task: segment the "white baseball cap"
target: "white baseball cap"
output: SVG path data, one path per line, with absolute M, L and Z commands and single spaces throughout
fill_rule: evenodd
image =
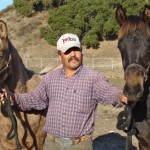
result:
M 79 37 L 77 35 L 69 33 L 67 33 L 63 35 L 58 39 L 57 44 L 57 50 L 59 50 L 64 53 L 69 49 L 73 47 L 77 47 L 81 49 L 81 44 L 79 40 Z

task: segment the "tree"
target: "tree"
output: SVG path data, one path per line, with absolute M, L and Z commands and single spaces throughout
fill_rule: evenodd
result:
M 14 2 L 13 3 L 18 13 L 22 14 L 20 15 L 30 16 L 33 12 L 45 10 L 52 9 L 50 8 L 61 6 L 59 5 L 63 5 L 65 4 L 65 0 L 14 0 Z
M 14 4 L 18 12 L 28 15 L 32 13 L 33 10 L 36 10 L 37 6 L 42 6 L 43 9 L 49 9 L 48 26 L 40 29 L 41 31 L 41 36 L 48 41 L 49 44 L 56 45 L 56 42 L 59 37 L 63 34 L 68 32 L 76 34 L 81 38 L 82 44 L 88 47 L 98 48 L 99 44 L 99 41 L 105 39 L 107 40 L 116 38 L 119 26 L 117 24 L 115 20 L 115 13 L 116 7 L 118 7 L 121 3 L 125 9 L 126 8 L 128 14 L 126 15 L 141 14 L 142 12 L 145 4 L 150 4 L 150 2 L 149 1 L 141 0 L 114 0 L 116 1 L 110 0 L 92 0 L 94 1 L 88 0 L 34 0 L 14 0 Z M 55 8 L 53 7 L 57 7 L 57 9 Z

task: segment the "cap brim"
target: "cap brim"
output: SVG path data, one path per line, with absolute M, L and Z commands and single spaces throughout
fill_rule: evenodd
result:
M 64 53 L 68 51 L 66 50 L 68 50 L 73 47 L 79 47 L 77 48 L 81 49 L 81 45 L 78 43 L 70 43 L 72 44 L 67 44 L 65 45 L 61 48 L 59 50 Z

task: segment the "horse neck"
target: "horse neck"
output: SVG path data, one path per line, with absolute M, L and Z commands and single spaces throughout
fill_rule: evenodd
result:
M 146 91 L 145 94 L 145 104 L 146 106 L 145 107 L 146 111 L 145 109 L 146 113 L 146 118 L 149 119 L 150 119 L 150 79 L 148 79 L 148 81 L 146 82 L 148 82 L 147 86 L 145 90 Z
M 150 69 L 148 69 L 147 78 L 147 79 L 144 85 L 144 89 L 146 90 L 147 88 L 147 91 L 150 87 Z
M 150 69 L 148 70 L 147 79 L 144 85 L 144 90 L 143 99 L 146 106 L 146 117 L 149 118 L 150 118 Z
M 34 74 L 35 73 L 27 69 L 23 63 L 23 62 L 17 51 L 14 46 L 10 43 L 11 48 L 12 64 L 11 63 L 12 73 L 10 77 L 9 77 L 7 81 L 10 81 L 6 83 L 10 84 L 12 84 L 8 86 L 12 87 L 12 91 L 13 90 L 18 86 L 19 83 L 20 88 L 22 88 L 21 92 L 22 90 L 22 92 L 26 92 L 26 84 L 27 80 L 29 80 Z

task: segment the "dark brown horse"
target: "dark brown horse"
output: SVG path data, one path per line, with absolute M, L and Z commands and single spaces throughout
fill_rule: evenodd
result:
M 13 92 L 17 92 L 21 93 L 30 92 L 37 86 L 41 79 L 41 76 L 37 75 L 32 71 L 30 71 L 26 69 L 22 61 L 22 60 L 18 54 L 17 51 L 11 43 L 8 37 L 8 33 L 6 23 L 0 20 L 0 83 L 2 83 L 8 87 Z M 19 109 L 14 109 L 14 114 L 17 119 L 17 121 L 19 141 L 21 145 L 22 149 L 32 150 L 30 149 L 39 150 L 43 150 L 43 145 L 46 135 L 42 130 L 43 126 L 45 122 L 45 110 L 41 111 L 24 112 L 17 110 Z M 0 112 L 0 150 L 16 150 L 17 148 L 16 144 L 15 139 L 10 140 L 6 140 L 7 135 L 10 130 L 11 124 L 10 119 Z
M 124 75 L 125 83 L 123 92 L 128 99 L 128 103 L 132 105 L 133 109 L 132 110 L 132 114 L 135 121 L 135 125 L 137 129 L 137 134 L 136 136 L 139 142 L 139 149 L 142 150 L 150 150 L 150 7 L 146 5 L 142 15 L 140 16 L 130 15 L 132 16 L 127 16 L 124 9 L 121 6 L 117 8 L 116 13 L 116 19 L 120 27 L 118 38 L 118 47 L 120 51 L 122 59 L 122 63 L 124 70 Z

